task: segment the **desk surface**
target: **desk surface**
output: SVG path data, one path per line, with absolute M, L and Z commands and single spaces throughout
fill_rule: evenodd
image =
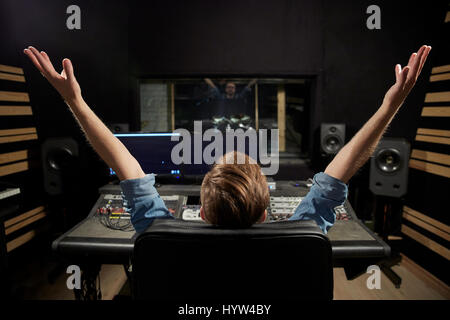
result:
M 101 201 L 101 196 L 88 216 L 82 221 L 53 242 L 53 249 L 60 254 L 67 257 L 80 256 L 97 258 L 104 263 L 128 262 L 134 247 L 134 241 L 137 233 L 109 229 L 101 224 L 95 212 Z M 349 202 L 345 202 L 345 208 L 352 217 L 350 221 L 336 221 L 335 225 L 329 230 L 328 236 L 332 244 L 333 256 L 334 260 L 357 258 L 382 258 L 390 255 L 390 247 L 365 226 L 357 217 Z M 166 185 L 158 188 L 159 195 L 175 195 L 200 196 L 200 185 Z M 294 182 L 286 181 L 278 181 L 276 190 L 271 191 L 271 196 L 305 196 L 309 190 L 305 187 L 296 187 Z M 100 189 L 100 193 L 121 193 L 118 185 L 108 185 Z

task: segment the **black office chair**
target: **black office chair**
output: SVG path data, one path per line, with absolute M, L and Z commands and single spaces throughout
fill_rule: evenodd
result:
M 313 221 L 288 221 L 273 223 L 257 224 L 247 229 L 226 229 L 202 223 L 161 219 L 154 221 L 147 231 L 136 238 L 132 263 L 133 268 L 132 283 L 132 294 L 135 299 L 194 301 L 198 299 L 202 301 L 224 299 L 279 299 L 320 299 L 331 300 L 333 296 L 333 283 L 332 252 L 329 240 Z

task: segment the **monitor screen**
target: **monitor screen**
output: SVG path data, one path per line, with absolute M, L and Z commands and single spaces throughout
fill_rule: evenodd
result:
M 212 165 L 205 162 L 203 158 L 200 163 L 194 163 L 194 139 L 191 139 L 191 159 L 190 163 L 175 164 L 172 160 L 172 149 L 183 140 L 180 136 L 176 141 L 172 141 L 172 137 L 179 136 L 179 133 L 123 133 L 115 135 L 124 145 L 139 163 L 146 174 L 153 173 L 159 175 L 192 176 L 203 176 L 209 171 Z M 202 140 L 200 143 L 202 155 L 204 150 L 211 142 Z M 245 141 L 245 153 L 249 154 L 249 141 Z M 114 171 L 110 168 L 110 174 L 115 175 Z M 226 150 L 225 140 L 222 150 Z M 258 143 L 257 144 L 253 147 L 257 147 Z
M 204 163 L 200 164 L 194 164 L 192 160 L 190 164 L 174 164 L 171 159 L 172 148 L 180 142 L 178 141 L 171 141 L 172 137 L 180 134 L 174 133 L 125 133 L 123 134 L 114 134 L 124 145 L 139 163 L 146 174 L 152 173 L 160 175 L 192 176 L 203 175 L 209 171 L 210 166 Z

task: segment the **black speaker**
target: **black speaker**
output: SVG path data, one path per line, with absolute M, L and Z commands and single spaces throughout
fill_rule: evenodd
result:
M 340 124 L 325 123 L 321 124 L 320 145 L 321 153 L 327 155 L 334 155 L 338 153 L 341 148 L 345 145 L 345 124 Z
M 384 138 L 379 143 L 371 159 L 370 178 L 370 190 L 376 195 L 395 197 L 402 197 L 407 192 L 408 174 L 408 164 L 410 153 L 410 146 L 409 142 L 401 138 Z
M 41 148 L 41 156 L 43 167 L 44 188 L 47 193 L 51 195 L 58 195 L 64 193 L 64 184 L 68 182 L 67 180 L 74 174 L 77 161 L 79 154 L 79 150 L 77 142 L 73 139 L 69 137 L 62 137 L 60 138 L 50 138 L 45 140 Z

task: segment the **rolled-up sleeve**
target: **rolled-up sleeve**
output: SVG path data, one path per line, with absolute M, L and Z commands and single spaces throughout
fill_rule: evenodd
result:
M 149 174 L 142 178 L 125 180 L 120 182 L 120 186 L 122 190 L 125 208 L 131 215 L 131 221 L 135 229 L 138 233 L 145 231 L 155 218 L 173 218 L 154 186 L 155 179 L 153 174 Z
M 322 172 L 315 174 L 313 180 L 313 184 L 309 192 L 297 208 L 290 220 L 315 220 L 324 233 L 327 233 L 328 231 L 335 222 L 336 218 L 334 208 L 343 204 L 347 198 L 348 188 L 346 184 L 341 181 Z

